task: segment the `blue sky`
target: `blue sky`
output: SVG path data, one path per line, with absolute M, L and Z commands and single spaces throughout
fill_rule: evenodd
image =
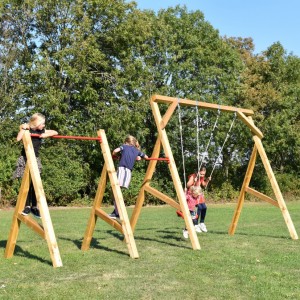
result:
M 265 50 L 275 42 L 279 41 L 283 46 L 287 53 L 292 53 L 300 58 L 300 0 L 252 0 L 248 1 L 242 0 L 144 0 L 135 0 L 139 9 L 150 9 L 157 11 L 162 8 L 179 5 L 186 5 L 189 11 L 199 10 L 203 12 L 206 20 L 222 35 L 237 37 L 252 37 L 255 45 L 255 53 L 259 53 Z

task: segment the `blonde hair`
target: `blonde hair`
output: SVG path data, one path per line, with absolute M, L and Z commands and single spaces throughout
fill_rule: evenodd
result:
M 34 129 L 40 125 L 41 124 L 45 122 L 45 116 L 43 114 L 39 113 L 36 113 L 32 115 L 29 121 L 29 124 L 30 128 Z
M 202 188 L 199 186 L 191 186 L 190 189 L 191 194 L 192 194 L 196 196 L 202 195 L 201 194 L 202 192 Z
M 131 135 L 128 135 L 125 139 L 124 143 L 135 147 L 138 149 L 140 149 L 140 147 L 139 143 L 136 138 Z

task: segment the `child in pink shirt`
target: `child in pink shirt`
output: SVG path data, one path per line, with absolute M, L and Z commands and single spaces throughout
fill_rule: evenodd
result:
M 186 194 L 186 199 L 188 206 L 193 222 L 194 225 L 197 225 L 197 216 L 195 207 L 201 200 L 201 198 L 203 198 L 202 188 L 199 186 L 191 186 L 189 190 Z M 186 228 L 183 231 L 183 236 L 184 238 L 188 238 L 188 232 Z M 197 232 L 202 232 L 200 231 L 198 226 L 195 226 L 195 228 Z

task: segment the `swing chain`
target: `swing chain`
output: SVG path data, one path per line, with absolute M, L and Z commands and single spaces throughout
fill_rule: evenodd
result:
M 222 153 L 223 149 L 225 145 L 225 144 L 230 136 L 231 131 L 236 119 L 237 113 L 236 111 L 234 114 L 234 116 L 229 129 L 227 133 L 224 141 L 221 148 L 219 149 L 218 154 L 218 155 L 213 166 L 213 168 L 211 172 L 210 177 L 211 177 L 214 171 L 218 161 L 219 160 Z

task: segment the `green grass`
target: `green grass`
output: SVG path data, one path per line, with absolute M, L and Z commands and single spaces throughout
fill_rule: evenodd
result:
M 51 209 L 50 212 L 63 264 L 62 268 L 53 268 L 46 242 L 23 224 L 21 226 L 14 255 L 11 259 L 0 258 L 0 299 L 169 299 L 300 299 L 300 241 L 291 239 L 280 210 L 270 205 L 258 203 L 254 204 L 248 203 L 244 206 L 235 236 L 228 236 L 227 231 L 235 209 L 235 204 L 214 205 L 209 203 L 206 224 L 209 232 L 198 234 L 201 250 L 192 250 L 191 242 L 182 238 L 183 220 L 177 217 L 174 209 L 168 206 L 143 208 L 135 233 L 135 239 L 140 258 L 135 260 L 129 257 L 126 244 L 122 240 L 122 235 L 100 219 L 98 220 L 89 252 L 82 252 L 80 249 L 90 212 L 90 208 Z M 14 210 L 0 210 L 0 245 L 4 253 Z M 300 221 L 299 202 L 290 202 L 287 206 L 299 235 Z M 129 208 L 129 214 L 133 211 Z

